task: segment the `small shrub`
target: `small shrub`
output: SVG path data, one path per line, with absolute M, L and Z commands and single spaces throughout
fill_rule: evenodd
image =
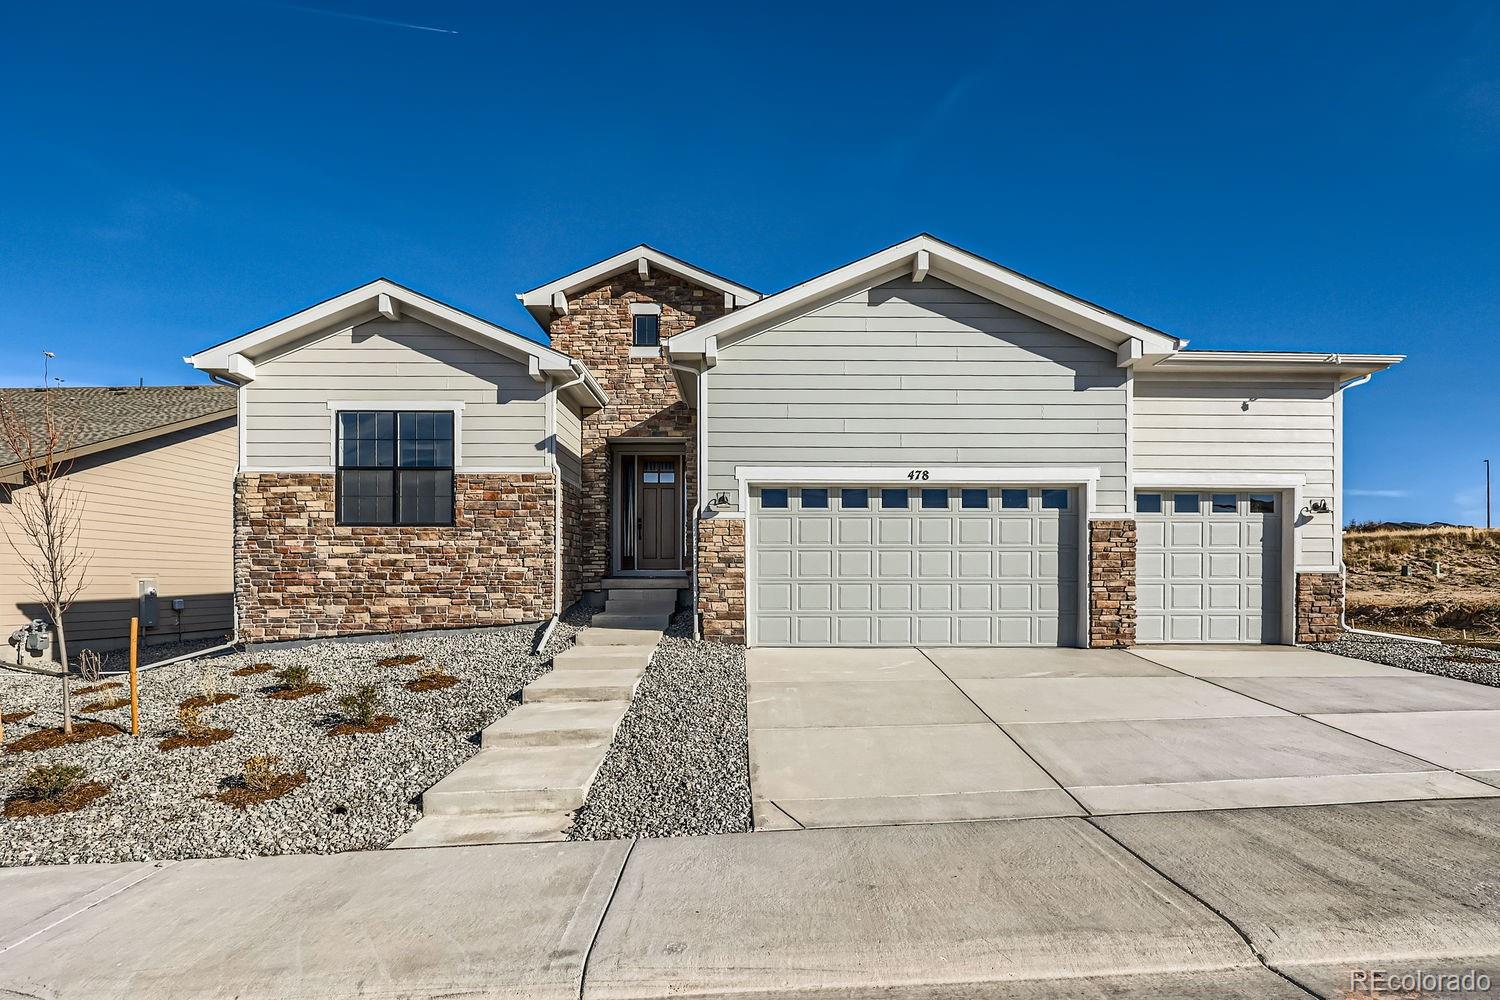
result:
M 339 705 L 349 720 L 360 725 L 369 725 L 379 714 L 382 706 L 380 692 L 374 684 L 364 684 L 339 699 Z
M 48 801 L 60 798 L 84 779 L 88 772 L 81 766 L 68 764 L 52 763 L 30 768 L 17 791 L 19 795 L 35 800 Z
M 197 740 L 206 737 L 210 731 L 210 727 L 205 724 L 201 718 L 203 710 L 203 706 L 183 704 L 177 711 L 177 721 L 184 735 L 191 740 Z
M 311 677 L 310 670 L 305 664 L 294 664 L 278 670 L 275 675 L 279 683 L 284 687 L 291 689 L 303 688 L 309 685 Z
M 245 787 L 255 792 L 267 792 L 273 789 L 281 775 L 278 767 L 282 759 L 276 755 L 256 755 L 246 760 L 243 767 L 242 780 Z
M 81 679 L 90 684 L 99 682 L 102 670 L 102 661 L 98 653 L 90 649 L 83 649 L 78 656 L 78 671 Z
M 210 705 L 217 703 L 219 692 L 219 678 L 216 671 L 210 668 L 205 668 L 199 672 L 198 681 L 198 689 L 203 702 Z

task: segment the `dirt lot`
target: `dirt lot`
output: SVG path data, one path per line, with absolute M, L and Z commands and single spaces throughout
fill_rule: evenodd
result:
M 1357 627 L 1457 641 L 1500 645 L 1500 530 L 1449 527 L 1441 528 L 1352 530 L 1345 534 L 1344 553 L 1348 571 L 1348 622 Z

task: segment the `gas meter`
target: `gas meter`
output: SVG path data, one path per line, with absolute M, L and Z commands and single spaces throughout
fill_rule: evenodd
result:
M 51 646 L 50 626 L 45 620 L 35 619 L 27 625 L 15 630 L 9 637 L 9 644 L 16 648 L 17 664 L 21 664 L 23 650 L 35 657 L 39 657 L 49 650 Z

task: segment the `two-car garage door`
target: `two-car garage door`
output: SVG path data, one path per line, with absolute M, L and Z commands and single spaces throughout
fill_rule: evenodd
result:
M 810 484 L 802 487 L 763 487 L 752 490 L 750 642 L 766 646 L 1022 645 L 1076 645 L 1080 535 L 1076 489 L 973 487 L 847 487 Z

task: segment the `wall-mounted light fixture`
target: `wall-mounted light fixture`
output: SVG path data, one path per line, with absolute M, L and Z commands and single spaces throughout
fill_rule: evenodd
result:
M 1324 499 L 1312 499 L 1306 504 L 1301 512 L 1303 516 L 1310 516 L 1313 514 L 1328 514 L 1332 512 L 1331 501 Z
M 709 507 L 713 509 L 726 509 L 731 506 L 726 493 L 720 492 L 716 497 L 709 502 Z

